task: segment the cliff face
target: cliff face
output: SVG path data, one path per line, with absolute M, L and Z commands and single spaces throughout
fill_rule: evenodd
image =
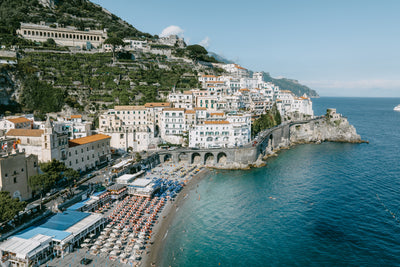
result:
M 360 135 L 357 134 L 354 126 L 350 125 L 346 118 L 342 117 L 335 120 L 323 119 L 317 121 L 313 121 L 305 124 L 290 126 L 290 144 L 311 143 L 318 143 L 326 141 L 338 142 L 359 143 L 363 142 L 361 139 Z

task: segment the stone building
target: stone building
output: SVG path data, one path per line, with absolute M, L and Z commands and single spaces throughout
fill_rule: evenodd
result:
M 24 150 L 27 154 L 32 154 L 37 156 L 40 162 L 47 162 L 55 159 L 59 161 L 64 162 L 67 167 L 80 171 L 86 171 L 104 163 L 111 159 L 110 141 L 110 137 L 105 135 L 100 134 L 74 139 L 68 141 L 68 134 L 64 133 L 59 133 L 55 131 L 53 126 L 49 119 L 47 119 L 44 129 L 11 129 L 6 134 L 7 137 L 15 138 L 19 148 Z
M 2 149 L 0 152 L 0 190 L 10 192 L 11 197 L 16 198 L 23 201 L 31 198 L 31 191 L 28 185 L 28 177 L 38 174 L 38 157 L 35 155 L 28 155 L 27 157 L 25 152 L 14 149 L 16 141 L 17 140 L 8 138 L 1 141 L 2 145 Z
M 21 23 L 21 27 L 17 30 L 17 34 L 26 39 L 34 41 L 44 42 L 51 38 L 59 45 L 73 47 L 87 47 L 88 45 L 96 47 L 101 47 L 101 45 L 107 38 L 107 32 L 104 30 L 92 30 L 88 29 L 84 31 L 77 30 L 75 27 L 61 27 L 57 24 L 53 24 L 49 26 L 43 21 L 39 24 L 25 23 Z
M 68 155 L 64 161 L 66 166 L 74 169 L 80 171 L 86 171 L 94 168 L 107 162 L 111 160 L 111 156 L 110 141 L 111 137 L 106 135 L 101 134 L 97 134 L 86 137 L 75 139 L 69 141 Z
M 40 162 L 45 162 L 50 161 L 53 159 L 62 160 L 66 160 L 66 155 L 68 148 L 68 134 L 58 133 L 54 131 L 52 124 L 48 118 L 45 124 L 44 129 L 13 129 L 9 130 L 6 134 L 7 137 L 12 137 L 17 139 L 19 148 L 24 149 L 27 154 L 32 154 L 37 155 Z

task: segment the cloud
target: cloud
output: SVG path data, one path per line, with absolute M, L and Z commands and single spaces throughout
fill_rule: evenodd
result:
M 208 48 L 210 44 L 210 39 L 208 36 L 204 38 L 199 44 L 200 45 L 206 48 Z
M 184 33 L 184 30 L 178 26 L 172 25 L 170 26 L 169 26 L 164 29 L 163 30 L 160 35 L 160 37 L 166 37 L 172 35 L 178 35 L 179 37 L 183 37 Z

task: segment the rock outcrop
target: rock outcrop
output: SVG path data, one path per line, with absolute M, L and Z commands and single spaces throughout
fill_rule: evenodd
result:
M 361 139 L 360 135 L 358 135 L 354 126 L 350 125 L 347 119 L 343 117 L 341 117 L 334 120 L 327 118 L 316 121 L 312 121 L 308 123 L 304 124 L 294 125 L 290 127 L 290 144 L 311 143 L 318 143 L 327 141 L 336 142 L 359 143 L 366 142 Z

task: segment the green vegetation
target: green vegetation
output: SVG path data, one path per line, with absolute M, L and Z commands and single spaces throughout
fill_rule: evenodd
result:
M 269 73 L 267 73 L 263 72 L 263 77 L 265 82 L 271 82 L 277 86 L 282 90 L 288 90 L 294 93 L 295 95 L 300 96 L 306 94 L 310 97 L 313 97 L 318 96 L 317 92 L 304 85 L 302 85 L 295 80 L 285 78 L 277 79 L 271 77 Z
M 38 0 L 2 0 L 0 3 L 0 43 L 7 45 L 34 46 L 33 42 L 16 37 L 16 31 L 20 26 L 20 22 L 38 23 L 42 21 L 49 23 L 58 23 L 65 26 L 76 26 L 80 31 L 86 28 L 97 29 L 102 29 L 107 28 L 109 33 L 113 36 L 121 38 L 128 37 L 132 37 L 153 38 L 150 34 L 141 32 L 115 15 L 104 12 L 101 7 L 85 0 L 57 0 L 54 8 L 45 7 L 40 4 Z
M 0 221 L 3 222 L 13 219 L 20 211 L 24 210 L 26 203 L 24 202 L 19 201 L 18 199 L 14 198 L 11 197 L 9 192 L 3 191 L 1 192 L 0 193 Z
M 136 162 L 140 162 L 142 159 L 142 158 L 139 152 L 136 152 L 135 157 Z
M 24 81 L 22 87 L 22 93 L 20 99 L 20 103 L 25 106 L 26 109 L 38 111 L 42 113 L 53 112 L 61 110 L 64 104 L 65 95 L 62 89 L 53 87 L 45 82 L 39 81 L 36 76 L 28 75 Z
M 39 193 L 42 200 L 42 198 L 44 193 L 57 185 L 62 185 L 71 184 L 72 181 L 74 181 L 80 177 L 78 172 L 70 168 L 67 168 L 64 163 L 53 159 L 52 161 L 40 164 L 40 168 L 43 172 L 42 174 L 38 174 L 30 177 L 29 176 L 28 183 L 31 189 L 37 193 Z
M 113 59 L 115 62 L 115 51 L 116 47 L 124 45 L 124 43 L 122 39 L 118 37 L 111 37 L 107 39 L 104 42 L 104 44 L 110 44 L 112 49 Z
M 199 86 L 196 74 L 191 64 L 176 62 L 170 62 L 163 56 L 141 54 L 139 59 L 127 60 L 123 62 L 112 64 L 112 53 L 84 54 L 79 53 L 75 54 L 33 52 L 23 54 L 18 65 L 18 76 L 22 81 L 22 92 L 20 102 L 29 110 L 35 109 L 44 112 L 59 111 L 65 103 L 72 107 L 83 110 L 85 106 L 90 106 L 96 110 L 118 104 L 143 104 L 147 102 L 156 102 L 164 100 L 159 97 L 159 92 L 169 92 L 174 86 L 179 89 L 186 89 L 195 88 Z M 40 74 L 39 78 L 33 75 L 36 71 Z M 158 64 L 163 64 L 166 68 L 159 68 Z M 107 105 L 103 106 L 105 101 Z
M 198 44 L 194 45 L 190 45 L 186 47 L 186 51 L 188 52 L 189 59 L 190 58 L 196 61 L 200 61 L 217 63 L 218 61 L 213 57 L 208 55 L 208 53 L 206 49 L 200 45 L 196 45 Z
M 269 109 L 265 114 L 262 114 L 260 118 L 256 119 L 253 123 L 252 128 L 252 136 L 256 135 L 260 132 L 267 129 L 275 126 L 281 124 L 281 116 L 275 104 L 270 111 Z

